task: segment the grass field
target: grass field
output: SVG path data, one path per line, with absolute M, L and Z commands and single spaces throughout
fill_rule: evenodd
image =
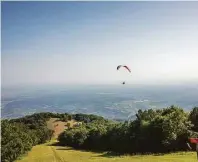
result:
M 48 143 L 46 144 L 40 145 L 33 147 L 32 151 L 30 151 L 27 155 L 16 161 L 17 162 L 197 162 L 196 158 L 196 154 L 195 152 L 191 152 L 185 153 L 185 152 L 169 154 L 165 155 L 156 155 L 132 156 L 128 155 L 122 156 L 115 156 L 111 155 L 106 152 L 104 152 L 98 153 L 85 151 L 75 150 L 71 148 L 67 147 L 54 146 L 50 145 L 53 143 Z

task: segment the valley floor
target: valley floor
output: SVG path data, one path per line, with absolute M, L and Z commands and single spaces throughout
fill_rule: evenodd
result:
M 141 155 L 133 156 L 126 155 L 124 156 L 117 156 L 111 155 L 106 152 L 104 152 L 98 153 L 85 151 L 75 150 L 71 148 L 67 147 L 53 146 L 51 142 L 46 144 L 38 145 L 34 147 L 33 148 L 27 155 L 16 161 L 17 162 L 132 162 L 183 162 L 197 162 L 196 156 L 196 152 L 189 152 L 187 153 L 183 152 L 170 154 L 162 155 L 149 155 L 139 156 Z

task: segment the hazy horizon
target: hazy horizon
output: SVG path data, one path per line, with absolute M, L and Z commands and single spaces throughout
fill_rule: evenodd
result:
M 153 109 L 159 109 L 168 107 L 172 105 L 178 106 L 182 108 L 186 111 L 190 111 L 194 107 L 198 105 L 198 99 L 197 101 L 198 91 L 198 85 L 194 86 L 190 85 L 178 86 L 138 86 L 136 87 L 128 85 L 124 86 L 120 85 L 111 85 L 106 86 L 68 86 L 32 87 L 32 86 L 13 89 L 12 88 L 6 89 L 2 89 L 1 104 L 1 108 L 2 118 L 12 118 L 24 116 L 30 114 L 41 112 L 69 113 L 80 113 L 100 115 L 107 118 L 113 118 L 126 119 L 132 115 L 140 109 L 143 110 L 152 108 Z
M 151 85 L 189 84 L 198 82 L 198 48 L 197 44 L 198 40 L 198 2 L 102 2 L 24 2 L 2 2 L 2 29 L 2 87 L 26 85 L 67 85 L 116 84 L 120 84 L 124 79 L 128 85 L 145 84 Z M 132 73 L 117 71 L 116 66 L 120 64 L 127 64 L 131 69 Z

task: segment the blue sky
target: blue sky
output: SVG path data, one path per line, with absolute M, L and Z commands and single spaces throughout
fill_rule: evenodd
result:
M 198 81 L 198 48 L 197 44 L 198 40 L 198 2 L 2 2 L 1 14 L 2 24 L 2 85 L 44 84 L 69 84 L 73 83 L 78 84 L 117 84 L 124 80 L 130 84 L 134 84 L 138 83 L 145 84 L 153 84 L 166 83 L 164 84 Z M 127 64 L 133 72 L 130 74 L 125 71 L 116 71 L 117 64 Z

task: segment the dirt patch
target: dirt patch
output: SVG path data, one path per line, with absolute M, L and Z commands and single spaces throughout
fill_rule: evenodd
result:
M 68 127 L 73 127 L 79 123 L 77 122 L 74 120 L 73 120 L 66 122 L 60 121 L 60 119 L 58 118 L 52 118 L 48 121 L 47 122 L 47 127 L 52 130 L 54 130 L 54 135 L 53 133 L 54 138 L 56 138 L 63 132 L 65 131 L 63 130 L 70 128 Z M 82 124 L 81 121 L 80 124 Z

